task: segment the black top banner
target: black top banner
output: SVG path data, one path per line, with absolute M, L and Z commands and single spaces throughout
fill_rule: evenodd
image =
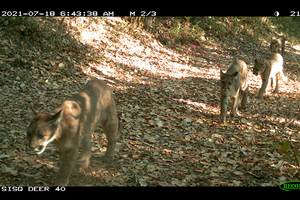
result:
M 172 7 L 166 9 L 161 7 L 153 8 L 149 8 L 145 7 L 144 9 L 138 8 L 138 9 L 128 6 L 123 9 L 110 7 L 106 9 L 105 7 L 101 9 L 96 8 L 88 9 L 46 9 L 48 10 L 38 9 L 26 10 L 14 8 L 7 9 L 4 7 L 1 8 L 0 13 L 0 17 L 20 17 L 24 16 L 33 17 L 102 17 L 115 17 L 119 16 L 138 17 L 145 17 L 168 16 L 263 16 L 286 17 L 300 17 L 300 10 L 291 9 L 273 8 L 269 8 L 257 7 L 253 8 L 250 6 L 248 7 L 243 4 L 243 9 L 235 6 L 223 8 L 219 4 L 216 8 L 217 2 L 215 6 L 207 6 L 203 7 L 199 6 L 197 10 L 195 7 L 175 9 Z

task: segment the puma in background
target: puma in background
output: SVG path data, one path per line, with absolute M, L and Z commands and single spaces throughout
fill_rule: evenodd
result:
M 105 161 L 112 161 L 114 158 L 114 152 L 116 144 L 116 141 L 119 135 L 118 126 L 118 120 L 113 95 L 110 89 L 105 83 L 104 81 L 94 80 L 87 83 L 83 90 L 62 103 L 61 105 L 52 112 L 45 114 L 38 113 L 29 105 L 30 124 L 27 130 L 27 136 L 29 141 L 29 145 L 37 154 L 41 154 L 49 143 L 52 142 L 60 149 L 60 155 L 61 165 L 56 177 L 54 184 L 59 186 L 68 185 L 70 174 L 73 168 L 88 167 L 91 154 L 91 143 L 90 139 L 92 131 L 100 124 L 105 134 L 108 141 L 107 150 L 103 159 Z M 80 143 L 82 146 L 82 153 L 77 161 L 78 150 Z
M 233 97 L 232 98 L 231 116 L 237 116 L 237 105 L 239 97 L 240 92 L 242 92 L 242 99 L 241 101 L 242 107 L 246 107 L 248 95 L 248 91 L 249 87 L 247 81 L 247 66 L 245 62 L 241 60 L 236 60 L 230 67 L 225 74 L 220 70 L 221 93 L 221 113 L 220 118 L 223 123 L 225 123 L 226 118 L 226 114 L 228 99 L 229 97 Z
M 280 53 L 283 57 L 283 55 L 285 48 L 285 44 L 286 38 L 283 36 L 278 36 L 277 39 L 273 40 L 270 45 L 270 48 L 271 52 L 276 53 Z
M 253 74 L 257 76 L 258 75 L 260 74 L 262 81 L 262 85 L 260 90 L 259 90 L 257 98 L 262 99 L 264 94 L 266 93 L 270 78 L 271 78 L 271 84 L 272 88 L 275 83 L 275 77 L 276 79 L 276 86 L 274 92 L 275 93 L 277 93 L 279 89 L 279 77 L 281 77 L 285 82 L 287 79 L 283 73 L 283 60 L 282 56 L 278 53 L 274 53 L 272 57 L 269 59 L 259 59 L 261 60 L 255 59 L 255 64 L 253 68 Z

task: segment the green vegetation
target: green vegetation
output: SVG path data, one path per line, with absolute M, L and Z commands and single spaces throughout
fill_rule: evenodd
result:
M 300 26 L 299 28 L 300 19 L 296 18 L 286 17 L 277 18 L 273 17 L 156 17 L 152 26 L 151 33 L 163 44 L 171 46 L 191 45 L 199 45 L 203 43 L 212 41 L 224 43 L 228 46 L 233 45 L 233 42 L 240 41 L 268 45 L 271 39 L 279 35 L 285 35 L 290 43 L 297 43 L 300 37 Z M 0 26 L 2 37 L 9 37 L 10 41 L 6 41 L 8 46 L 10 42 L 19 47 L 17 48 L 7 48 L 0 50 L 0 53 L 4 53 L 3 50 L 7 53 L 12 53 L 17 55 L 16 64 L 24 64 L 31 61 L 30 54 L 24 52 L 27 50 L 48 52 L 56 58 L 55 52 L 60 53 L 78 54 L 82 49 L 89 48 L 76 40 L 76 35 L 72 35 L 66 28 L 64 18 L 38 18 L 14 17 L 6 18 L 4 17 L 0 19 Z M 134 33 L 138 29 L 142 30 L 144 18 L 140 17 L 134 18 L 123 17 L 128 21 L 126 25 L 129 31 Z M 69 18 L 67 23 L 80 23 L 78 18 Z M 91 23 L 98 18 L 84 18 Z M 43 58 L 35 61 L 39 61 L 43 62 Z M 121 31 L 125 31 L 122 27 Z M 77 62 L 80 62 L 80 57 Z
M 199 45 L 205 39 L 224 42 L 229 45 L 231 45 L 232 41 L 237 39 L 249 42 L 254 42 L 259 44 L 268 43 L 270 42 L 271 38 L 283 34 L 293 43 L 297 41 L 300 37 L 300 32 L 299 28 L 300 19 L 287 17 L 278 18 L 272 17 L 158 17 L 153 28 L 158 39 L 162 40 L 162 42 L 169 41 L 174 44 L 190 44 Z

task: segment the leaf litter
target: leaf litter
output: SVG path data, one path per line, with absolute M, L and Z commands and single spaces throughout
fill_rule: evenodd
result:
M 292 75 L 289 70 L 293 71 L 294 78 L 283 84 L 278 94 L 268 93 L 261 102 L 255 98 L 262 80 L 252 74 L 253 52 L 257 52 L 256 45 L 246 44 L 238 40 L 235 46 L 250 49 L 244 60 L 248 65 L 250 87 L 249 94 L 250 102 L 245 110 L 240 110 L 239 118 L 228 118 L 229 122 L 224 125 L 219 122 L 219 70 L 228 68 L 233 59 L 228 50 L 215 41 L 203 42 L 203 47 L 207 52 L 199 55 L 192 52 L 189 47 L 183 45 L 177 47 L 185 50 L 179 51 L 163 45 L 151 34 L 139 28 L 134 29 L 122 18 L 58 18 L 54 19 L 44 18 L 33 18 L 37 23 L 46 24 L 53 29 L 58 45 L 49 41 L 50 35 L 44 39 L 49 49 L 42 49 L 38 43 L 29 43 L 26 37 L 22 45 L 17 42 L 17 36 L 7 35 L 1 30 L 0 46 L 6 50 L 1 52 L 0 63 L 4 68 L 0 69 L 1 83 L 1 97 L 2 106 L 0 118 L 1 141 L 0 158 L 1 174 L 0 185 L 51 185 L 58 169 L 57 164 L 58 159 L 56 147 L 50 145 L 42 155 L 26 154 L 27 103 L 31 102 L 42 112 L 48 112 L 53 109 L 69 96 L 77 92 L 89 80 L 93 77 L 104 80 L 114 91 L 119 118 L 123 128 L 117 145 L 116 158 L 113 163 L 102 163 L 99 159 L 106 151 L 107 142 L 102 133 L 101 128 L 97 128 L 92 136 L 93 145 L 91 162 L 89 169 L 80 169 L 79 173 L 71 176 L 69 185 L 84 186 L 218 186 L 271 186 L 278 185 L 285 181 L 297 179 L 297 171 L 289 171 L 296 168 L 290 160 L 281 160 L 286 153 L 281 149 L 273 147 L 271 142 L 262 142 L 270 138 L 292 139 L 299 144 L 300 123 L 299 118 L 299 71 L 294 68 L 296 64 L 291 55 L 299 59 L 299 55 L 291 51 L 291 47 L 287 45 L 287 52 L 285 58 L 289 64 L 285 66 L 285 75 Z M 18 50 L 19 45 L 28 46 Z

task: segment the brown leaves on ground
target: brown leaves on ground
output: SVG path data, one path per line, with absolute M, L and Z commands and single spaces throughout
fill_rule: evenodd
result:
M 50 23 L 47 18 L 43 20 L 55 30 L 58 38 L 74 46 L 76 40 L 76 53 L 70 48 L 69 53 L 49 42 L 49 47 L 57 50 L 47 53 L 30 46 L 26 49 L 17 50 L 18 45 L 14 36 L 1 37 L 0 46 L 5 48 L 0 58 L 1 95 L 0 99 L 2 106 L 0 117 L 0 167 L 0 185 L 51 185 L 58 168 L 56 164 L 58 158 L 56 149 L 51 144 L 42 155 L 30 155 L 26 153 L 26 144 L 25 130 L 28 123 L 27 114 L 27 106 L 29 102 L 35 104 L 40 112 L 47 112 L 53 109 L 69 96 L 75 93 L 91 78 L 104 79 L 114 90 L 118 113 L 123 129 L 117 145 L 116 159 L 112 164 L 102 163 L 99 158 L 104 155 L 106 148 L 106 141 L 100 128 L 96 129 L 92 137 L 93 142 L 91 163 L 89 169 L 81 169 L 79 173 L 71 176 L 69 185 L 96 186 L 261 186 L 278 185 L 282 182 L 299 178 L 298 171 L 289 171 L 298 168 L 291 160 L 284 160 L 284 152 L 276 149 L 270 152 L 268 150 L 272 143 L 261 142 L 269 138 L 291 139 L 298 144 L 300 127 L 299 114 L 299 68 L 294 57 L 299 61 L 299 56 L 292 45 L 287 44 L 284 71 L 289 80 L 281 85 L 278 95 L 271 93 L 272 89 L 268 88 L 269 93 L 261 101 L 255 98 L 261 85 L 261 79 L 252 74 L 252 62 L 257 52 L 267 51 L 269 47 L 245 43 L 241 40 L 236 41 L 236 46 L 227 47 L 214 41 L 203 41 L 202 45 L 167 47 L 158 42 L 153 35 L 138 28 L 134 28 L 121 18 L 102 18 L 98 19 L 80 18 L 66 18 L 61 25 L 58 17 Z M 249 103 L 246 109 L 239 108 L 239 118 L 228 117 L 228 123 L 224 125 L 219 122 L 220 107 L 219 69 L 226 70 L 235 58 L 241 58 L 247 63 L 249 71 Z M 236 57 L 232 55 L 232 49 L 239 49 Z M 64 26 L 68 34 L 63 34 L 60 26 Z

